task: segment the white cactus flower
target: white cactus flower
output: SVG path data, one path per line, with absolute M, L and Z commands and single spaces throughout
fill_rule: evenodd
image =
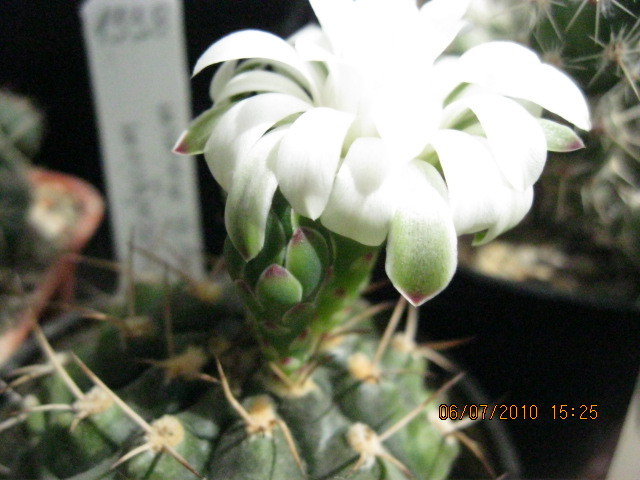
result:
M 214 43 L 197 62 L 195 74 L 213 64 L 221 64 L 210 85 L 214 106 L 195 120 L 176 145 L 176 152 L 203 153 L 215 178 L 228 193 L 225 216 L 229 236 L 246 259 L 254 258 L 263 246 L 266 221 L 274 193 L 278 188 L 298 214 L 320 221 L 330 230 L 372 247 L 387 241 L 387 272 L 393 283 L 414 305 L 422 303 L 446 287 L 457 266 L 457 235 L 475 232 L 477 241 L 488 241 L 518 223 L 531 207 L 532 186 L 542 172 L 548 149 L 565 150 L 581 147 L 580 139 L 568 128 L 538 118 L 543 107 L 582 129 L 590 129 L 588 108 L 581 92 L 566 75 L 539 60 L 534 52 L 511 42 L 490 42 L 472 48 L 457 58 L 442 54 L 462 28 L 469 0 L 432 0 L 419 8 L 413 0 L 310 0 L 321 26 L 305 28 L 286 41 L 263 31 L 247 30 L 231 34 Z

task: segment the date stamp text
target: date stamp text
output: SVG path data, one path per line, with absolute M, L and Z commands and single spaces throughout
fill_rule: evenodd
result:
M 438 411 L 438 415 L 441 420 L 535 420 L 541 418 L 556 420 L 595 420 L 599 417 L 598 404 L 583 404 L 577 405 L 555 404 L 542 407 L 535 404 L 510 405 L 506 404 L 441 404 Z

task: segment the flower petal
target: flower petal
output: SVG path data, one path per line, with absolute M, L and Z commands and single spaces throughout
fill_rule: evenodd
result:
M 499 93 L 517 98 L 527 99 L 560 116 L 584 130 L 590 130 L 589 110 L 585 98 L 577 85 L 565 74 L 552 66 L 541 63 L 537 55 L 526 47 L 510 42 L 489 42 L 472 48 L 459 57 L 461 81 L 478 84 Z
M 468 96 L 464 96 L 447 107 L 444 116 L 450 116 L 467 108 L 471 109 L 477 117 L 486 135 L 495 159 L 505 177 L 516 189 L 524 190 L 531 186 L 539 177 L 542 172 L 546 160 L 547 148 L 546 140 L 539 122 L 523 107 L 513 100 L 494 94 L 475 94 Z
M 511 189 L 504 189 L 499 191 L 499 195 L 496 195 L 498 205 L 508 206 L 508 208 L 502 208 L 499 212 L 497 220 L 489 229 L 483 232 L 479 232 L 474 238 L 473 245 L 478 245 L 486 243 L 494 239 L 501 234 L 517 225 L 524 217 L 530 209 L 533 201 L 533 187 L 523 191 L 519 191 Z
M 485 139 L 454 130 L 440 130 L 434 138 L 432 144 L 438 155 L 446 180 L 454 223 L 458 235 L 487 231 L 486 240 L 492 239 L 518 222 L 530 208 L 532 197 L 532 188 L 521 191 L 514 189 L 504 179 L 493 156 L 492 151 Z
M 373 106 L 374 121 L 380 136 L 390 143 L 400 161 L 413 159 L 423 150 L 433 132 L 437 129 L 440 119 L 442 108 L 442 99 L 429 90 L 421 85 L 418 76 L 403 79 L 402 84 L 391 80 L 378 90 Z
M 432 63 L 453 41 L 464 25 L 463 17 L 469 8 L 470 0 L 431 0 L 423 5 L 420 10 L 419 19 L 419 43 L 415 46 L 421 50 L 421 61 Z
M 288 40 L 295 48 L 301 59 L 307 62 L 319 62 L 334 61 L 336 57 L 326 34 L 319 26 L 311 24 L 294 33 Z
M 199 58 L 194 68 L 194 76 L 210 65 L 233 60 L 257 58 L 276 64 L 284 69 L 310 91 L 313 97 L 317 91 L 306 64 L 299 57 L 295 49 L 284 40 L 270 33 L 257 30 L 244 30 L 227 35 L 210 46 Z
M 240 254 L 248 261 L 255 257 L 262 249 L 264 242 L 267 219 L 274 194 L 277 188 L 277 181 L 274 174 L 267 166 L 268 159 L 271 155 L 275 155 L 276 149 L 284 134 L 284 129 L 277 129 L 261 137 L 238 166 L 225 208 L 225 224 L 229 237 Z
M 318 218 L 324 209 L 328 200 L 339 163 L 344 140 L 354 116 L 350 114 L 323 107 L 309 110 L 300 116 L 289 128 L 281 143 L 274 169 L 282 192 L 297 213 L 312 219 Z
M 214 101 L 219 97 L 219 93 L 233 77 L 235 75 L 238 62 L 236 61 L 223 62 L 219 67 L 214 74 L 210 85 L 209 92 L 210 98 Z
M 310 103 L 312 101 L 304 90 L 295 82 L 286 76 L 273 72 L 261 70 L 256 70 L 238 73 L 232 78 L 228 80 L 224 87 L 219 90 L 213 100 L 218 103 L 225 101 L 237 95 L 255 92 L 262 93 L 266 92 L 281 93 L 289 95 Z
M 277 122 L 290 115 L 304 111 L 310 108 L 309 104 L 297 98 L 287 95 L 276 93 L 266 93 L 248 98 L 237 103 L 219 118 L 205 147 L 205 158 L 216 180 L 226 191 L 230 190 L 237 165 L 241 162 L 261 136 Z
M 354 17 L 354 2 L 351 0 L 309 0 L 315 14 L 335 53 L 339 54 L 341 48 L 353 33 L 352 29 Z
M 447 286 L 454 274 L 457 263 L 457 238 L 445 192 L 444 182 L 435 168 L 429 164 L 415 160 L 405 172 L 405 195 L 390 223 L 385 269 L 395 288 L 416 307 L 439 293 Z
M 396 208 L 393 187 L 390 172 L 393 165 L 384 142 L 378 138 L 358 138 L 351 146 L 336 177 L 329 201 L 321 217 L 321 222 L 332 231 L 368 246 L 376 246 L 381 244 L 387 236 L 389 222 Z

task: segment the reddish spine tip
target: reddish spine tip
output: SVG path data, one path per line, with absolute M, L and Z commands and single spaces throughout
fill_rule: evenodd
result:
M 188 146 L 186 140 L 187 132 L 185 131 L 180 137 L 177 142 L 173 149 L 173 152 L 177 154 L 183 155 L 187 155 L 189 153 L 188 148 Z

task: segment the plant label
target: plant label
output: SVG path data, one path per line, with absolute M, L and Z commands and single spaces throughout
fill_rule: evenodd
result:
M 88 0 L 82 5 L 81 14 L 91 76 L 115 248 L 118 259 L 125 262 L 133 244 L 141 249 L 133 256 L 136 273 L 155 276 L 164 273 L 165 267 L 155 256 L 167 260 L 195 277 L 203 276 L 201 225 L 194 159 L 173 154 L 171 148 L 190 120 L 188 67 L 185 50 L 182 3 L 177 0 Z

